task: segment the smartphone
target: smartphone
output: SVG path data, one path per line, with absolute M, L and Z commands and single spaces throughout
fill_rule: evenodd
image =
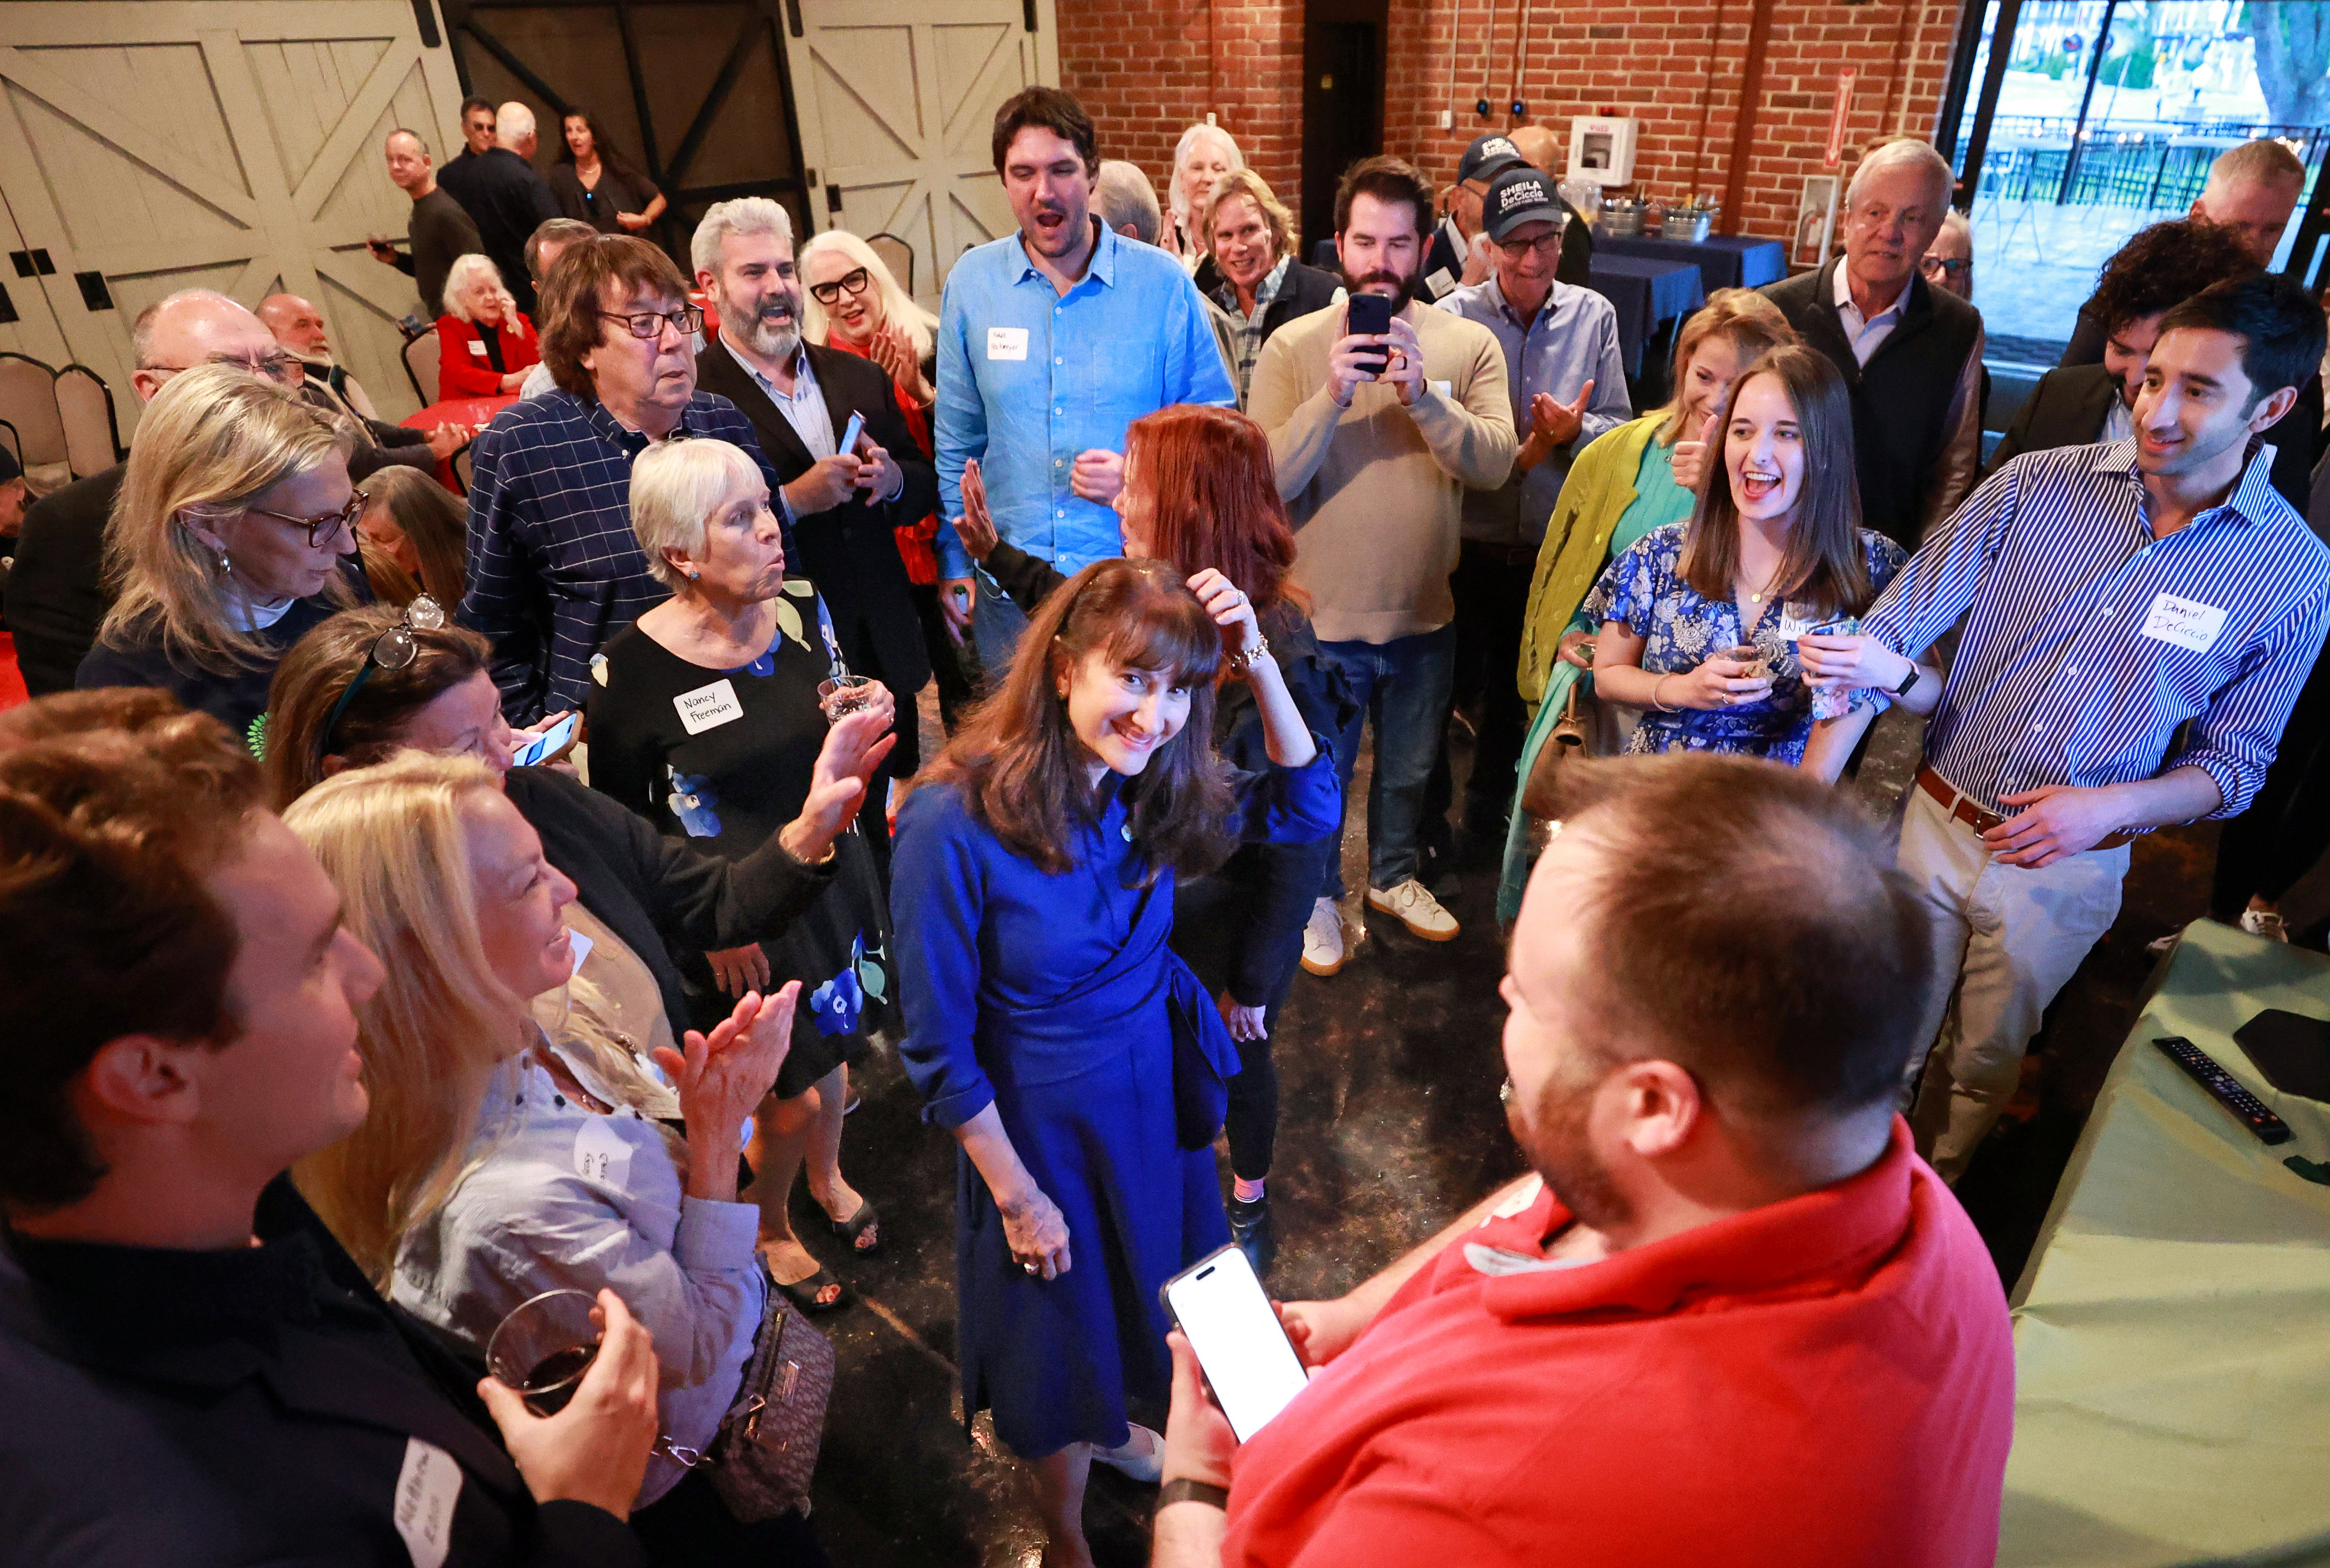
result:
M 1347 300 L 1346 335 L 1382 335 L 1388 333 L 1393 312 L 1392 302 L 1388 297 L 1361 291 L 1350 295 Z M 1388 366 L 1388 349 L 1372 357 L 1372 374 L 1380 377 Z
M 857 443 L 864 425 L 863 413 L 852 413 L 837 450 L 839 454 L 854 455 Z
M 1227 1245 L 1168 1281 L 1160 1290 L 1167 1310 L 1187 1335 L 1219 1404 L 1240 1442 L 1247 1441 L 1306 1387 L 1308 1374 L 1244 1252 Z
M 512 759 L 511 766 L 517 767 L 535 765 L 564 752 L 572 741 L 580 715 L 570 712 L 548 731 L 520 747 Z

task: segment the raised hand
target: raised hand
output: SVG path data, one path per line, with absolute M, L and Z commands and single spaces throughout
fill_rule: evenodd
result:
M 1720 423 L 1720 414 L 1711 414 L 1707 418 L 1697 441 L 1677 441 L 1672 454 L 1671 466 L 1676 483 L 1685 489 L 1695 491 L 1699 489 L 1712 461 L 1710 454 L 1715 451 Z
M 1237 653 L 1255 650 L 1263 639 L 1250 599 L 1217 569 L 1208 567 L 1189 577 L 1186 584 L 1224 632 L 1226 647 Z
M 791 1045 L 791 1026 L 801 984 L 795 979 L 772 995 L 749 992 L 709 1035 L 686 1031 L 680 1050 L 659 1046 L 655 1060 L 675 1084 L 688 1137 L 690 1196 L 733 1202 L 736 1189 L 736 1157 L 742 1151 L 743 1125 L 773 1086 Z

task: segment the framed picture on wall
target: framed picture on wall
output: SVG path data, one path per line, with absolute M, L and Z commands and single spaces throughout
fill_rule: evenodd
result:
M 1813 175 L 1804 179 L 1790 260 L 1797 267 L 1818 267 L 1826 260 L 1834 227 L 1841 177 L 1835 175 Z

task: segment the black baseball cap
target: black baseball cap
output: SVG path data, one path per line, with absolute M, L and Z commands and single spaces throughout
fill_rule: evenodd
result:
M 1492 133 L 1475 138 L 1468 147 L 1459 161 L 1456 182 L 1461 185 L 1475 179 L 1491 180 L 1505 170 L 1516 166 L 1528 166 L 1514 143 L 1504 135 Z
M 1532 222 L 1547 222 L 1561 227 L 1567 209 L 1554 191 L 1549 176 L 1526 164 L 1501 172 L 1491 184 L 1482 202 L 1483 226 L 1492 242 L 1501 242 L 1516 228 Z

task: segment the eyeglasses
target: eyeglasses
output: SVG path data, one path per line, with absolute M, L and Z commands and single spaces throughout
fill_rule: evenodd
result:
M 593 310 L 589 312 L 604 319 L 623 321 L 631 336 L 642 339 L 654 339 L 659 337 L 666 323 L 671 323 L 685 337 L 702 330 L 705 319 L 703 309 L 693 306 L 684 306 L 677 311 L 625 313 Z
M 288 382 L 298 362 L 294 356 L 278 351 L 272 354 L 249 358 L 232 356 L 219 356 L 199 362 L 199 366 L 223 365 L 241 368 L 280 385 Z M 156 365 L 142 365 L 138 368 L 166 375 L 178 374 L 200 366 Z
M 1927 255 L 1920 260 L 1920 269 L 1929 279 L 1943 274 L 1954 277 L 1960 273 L 1970 271 L 1974 263 L 1971 259 Z
M 398 622 L 374 641 L 365 661 L 330 711 L 316 739 L 317 759 L 329 755 L 329 742 L 342 718 L 375 669 L 394 672 L 410 667 L 419 656 L 420 643 L 414 632 L 441 630 L 447 619 L 444 610 L 431 596 L 421 593 L 412 601 Z
M 1518 262 L 1527 258 L 1533 252 L 1539 256 L 1549 257 L 1558 254 L 1564 238 L 1561 230 L 1558 228 L 1531 241 L 1511 240 L 1495 242 L 1497 248 L 1507 260 Z
M 353 536 L 355 526 L 368 507 L 368 497 L 359 489 L 344 507 L 332 513 L 311 517 L 298 517 L 255 507 L 247 507 L 242 509 L 283 522 L 292 527 L 305 528 L 309 548 L 320 548 L 345 529 Z
M 868 269 L 861 267 L 852 271 L 835 281 L 810 285 L 810 293 L 820 305 L 831 307 L 845 291 L 854 297 L 862 295 L 871 283 Z

